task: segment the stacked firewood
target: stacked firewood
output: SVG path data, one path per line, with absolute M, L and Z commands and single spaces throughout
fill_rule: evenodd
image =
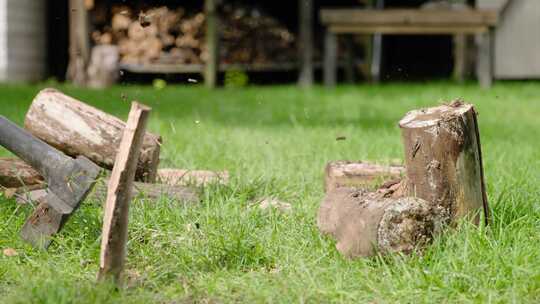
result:
M 208 55 L 205 43 L 205 25 L 206 17 L 204 13 L 188 13 L 181 7 L 173 10 L 163 6 L 142 12 L 137 15 L 132 9 L 126 6 L 117 6 L 112 9 L 112 17 L 110 24 L 93 33 L 93 39 L 96 44 L 113 44 L 118 45 L 121 63 L 132 64 L 163 63 L 186 64 L 198 64 L 206 62 Z M 256 9 L 248 9 L 230 6 L 225 6 L 221 12 L 220 37 L 220 62 L 227 63 L 263 64 L 273 62 L 280 62 L 293 61 L 296 55 L 295 36 L 275 19 L 262 13 Z

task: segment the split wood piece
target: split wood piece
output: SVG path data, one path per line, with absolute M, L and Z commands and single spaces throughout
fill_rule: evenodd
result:
M 389 180 L 399 180 L 404 174 L 405 170 L 403 166 L 395 165 L 391 165 L 387 166 L 359 161 L 360 162 L 342 161 L 334 161 L 328 163 L 325 169 L 325 185 L 324 183 L 325 192 L 329 192 L 337 188 L 344 187 L 362 188 L 369 189 L 374 189 L 383 183 Z
M 447 223 L 452 223 L 456 220 L 463 217 L 470 217 L 474 223 L 479 223 L 480 215 L 483 209 L 486 224 L 488 219 L 488 203 L 485 189 L 480 141 L 476 113 L 473 105 L 456 101 L 450 104 L 419 110 L 410 111 L 399 123 L 401 128 L 405 154 L 409 195 L 421 198 L 438 207 L 442 207 Z
M 25 128 L 37 137 L 58 149 L 71 156 L 83 155 L 100 166 L 109 169 L 113 167 L 118 148 L 125 125 L 123 121 L 115 117 L 53 89 L 48 88 L 41 91 L 34 99 L 25 119 Z M 161 140 L 160 136 L 147 132 L 145 135 L 140 154 L 136 176 L 137 181 L 155 182 L 159 158 Z
M 8 188 L 17 188 L 25 186 L 30 186 L 38 184 L 42 184 L 44 181 L 43 177 L 33 168 L 21 159 L 15 158 L 9 158 L 5 157 L 0 159 L 0 186 Z
M 202 187 L 211 184 L 228 184 L 229 180 L 229 171 L 220 171 L 220 172 L 204 170 L 196 170 L 174 169 L 158 169 L 157 180 L 165 184 L 170 185 L 177 185 L 188 186 L 193 185 L 198 187 Z
M 128 233 L 128 223 L 129 205 L 132 198 L 132 189 L 137 165 L 145 131 L 146 124 L 151 108 L 133 102 L 127 123 L 122 138 L 109 184 L 105 209 L 102 236 L 100 260 L 100 268 L 98 279 L 103 280 L 107 278 L 111 278 L 119 284 L 125 261 L 127 237 Z
M 132 193 L 134 198 L 140 198 L 153 201 L 163 198 L 175 200 L 184 203 L 196 203 L 200 202 L 200 198 L 198 192 L 193 188 L 182 186 L 174 186 L 162 184 L 156 184 L 136 182 L 133 185 Z M 39 202 L 40 199 L 46 195 L 46 189 L 37 189 L 30 191 L 20 191 L 15 194 L 17 202 L 22 204 L 32 202 Z M 87 201 L 105 202 L 107 194 L 107 180 L 98 180 L 93 190 L 87 198 Z
M 337 188 L 326 194 L 319 210 L 317 222 L 319 228 L 322 233 L 332 235 L 337 241 L 336 248 L 340 253 L 349 258 L 373 256 L 379 252 L 383 254 L 395 252 L 409 253 L 417 249 L 421 249 L 430 242 L 434 233 L 439 229 L 441 223 L 438 210 L 434 209 L 429 203 L 419 198 L 409 197 L 400 197 L 396 198 L 386 197 L 377 193 L 372 193 L 362 190 L 347 188 Z

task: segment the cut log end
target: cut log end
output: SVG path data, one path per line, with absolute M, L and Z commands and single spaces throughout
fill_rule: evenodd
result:
M 448 120 L 465 114 L 473 109 L 473 105 L 464 103 L 458 100 L 457 100 L 449 104 L 445 104 L 440 106 L 416 110 L 411 111 L 406 114 L 405 117 L 400 120 L 399 124 L 401 128 L 423 128 L 435 126 L 441 123 L 441 121 L 448 121 Z
M 439 231 L 441 223 L 440 209 L 431 207 L 429 203 L 419 198 L 407 197 L 397 199 L 386 208 L 379 224 L 377 239 L 378 248 L 381 252 L 386 253 L 397 252 L 410 253 L 417 249 L 422 248 L 430 242 L 433 235 Z

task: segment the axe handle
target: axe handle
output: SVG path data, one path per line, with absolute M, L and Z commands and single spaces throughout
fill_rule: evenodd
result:
M 0 115 L 0 145 L 13 153 L 30 165 L 46 178 L 49 178 L 57 169 L 65 166 L 66 162 L 69 162 L 71 159 L 58 150 L 47 144 L 34 136 L 27 131 Z

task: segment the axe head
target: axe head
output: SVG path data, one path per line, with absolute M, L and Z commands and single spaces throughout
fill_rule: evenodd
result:
M 27 220 L 21 231 L 21 237 L 34 246 L 44 249 L 48 247 L 51 241 L 51 237 L 60 231 L 69 217 L 79 206 L 84 200 L 93 187 L 101 171 L 99 167 L 83 156 L 80 156 L 75 159 L 68 158 L 46 173 L 47 183 L 48 183 L 47 194 L 41 199 L 38 207 Z

